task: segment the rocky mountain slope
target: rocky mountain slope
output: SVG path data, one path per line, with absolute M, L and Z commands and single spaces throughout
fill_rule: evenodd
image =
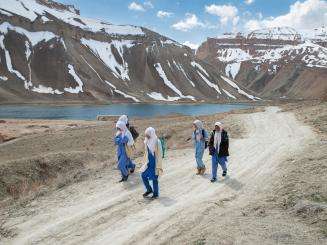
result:
M 223 73 L 219 73 L 215 67 L 195 57 L 191 49 L 157 33 L 142 27 L 123 25 L 116 25 L 79 16 L 79 11 L 72 6 L 63 5 L 49 0 L 7 0 L 0 2 L 0 103 L 43 102 L 49 103 L 66 102 L 113 102 L 126 101 L 130 102 L 173 101 L 242 101 L 257 100 L 253 93 L 238 84 Z
M 308 37 L 300 34 L 292 28 L 284 27 L 258 30 L 245 35 L 240 33 L 236 34 L 228 34 L 215 38 L 209 38 L 197 50 L 196 57 L 210 63 L 218 70 L 225 73 L 229 77 L 251 90 L 257 92 L 260 96 L 268 98 L 314 99 L 321 98 L 327 98 L 327 36 L 325 30 L 316 30 L 316 34 Z

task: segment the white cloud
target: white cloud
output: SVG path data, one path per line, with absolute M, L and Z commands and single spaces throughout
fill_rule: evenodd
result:
M 239 16 L 237 16 L 233 18 L 232 22 L 233 26 L 236 26 L 238 23 L 240 19 Z
M 144 6 L 148 8 L 152 8 L 150 9 L 154 8 L 154 6 L 151 1 L 146 1 L 145 3 L 144 1 Z
M 253 3 L 255 1 L 253 0 L 245 0 L 245 4 L 249 5 Z
M 133 2 L 129 4 L 128 9 L 136 11 L 145 11 L 145 9 L 142 5 L 135 2 Z
M 173 13 L 160 10 L 157 12 L 157 17 L 162 18 L 164 18 L 172 16 Z
M 185 32 L 196 27 L 204 27 L 205 25 L 204 23 L 200 22 L 195 14 L 193 14 L 187 13 L 185 19 L 178 22 L 172 25 L 173 28 L 177 30 L 183 31 Z
M 218 16 L 220 19 L 220 21 L 221 25 L 225 25 L 230 21 L 234 24 L 236 25 L 238 23 L 239 19 L 238 14 L 238 10 L 235 6 L 231 5 L 219 5 L 211 4 L 213 5 L 205 6 L 205 11 L 210 14 Z
M 155 7 L 154 6 L 151 1 L 145 1 L 143 4 L 135 2 L 131 2 L 128 6 L 128 9 L 135 11 L 139 11 L 143 12 L 147 10 L 147 9 L 151 9 Z
M 196 49 L 195 50 L 199 47 L 199 44 L 196 44 L 189 41 L 186 41 L 182 44 L 189 47 L 192 49 Z
M 262 19 L 263 20 L 252 19 L 245 23 L 245 28 L 249 30 L 260 29 L 258 28 L 274 27 L 289 26 L 294 28 L 298 30 L 306 30 L 311 29 L 322 26 L 327 24 L 327 2 L 323 0 L 307 0 L 303 2 L 298 1 L 291 5 L 288 13 L 284 15 Z

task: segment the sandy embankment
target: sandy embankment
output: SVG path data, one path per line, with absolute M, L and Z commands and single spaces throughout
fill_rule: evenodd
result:
M 292 112 L 279 112 L 278 107 L 269 107 L 266 111 L 249 114 L 238 114 L 203 117 L 209 124 L 221 116 L 228 127 L 232 137 L 229 177 L 214 184 L 209 183 L 209 175 L 202 177 L 194 175 L 193 150 L 188 148 L 191 117 L 158 119 L 146 122 L 158 127 L 160 132 L 171 136 L 169 143 L 171 149 L 165 163 L 165 174 L 161 179 L 161 199 L 150 203 L 141 197 L 143 189 L 138 175 L 132 176 L 129 182 L 124 184 L 116 183 L 118 172 L 109 164 L 108 159 L 113 154 L 106 149 L 114 150 L 109 136 L 114 132 L 108 124 L 60 131 L 50 134 L 50 139 L 44 140 L 45 134 L 29 135 L 0 147 L 0 151 L 16 150 L 16 154 L 5 157 L 0 154 L 7 164 L 24 159 L 46 146 L 51 153 L 46 150 L 41 154 L 61 154 L 65 156 L 90 152 L 95 157 L 94 161 L 108 166 L 100 172 L 95 172 L 81 180 L 44 195 L 22 207 L 13 206 L 0 212 L 4 221 L 1 229 L 4 241 L 13 244 L 33 243 L 38 244 L 79 244 L 83 243 L 102 244 L 114 241 L 118 244 L 136 243 L 140 244 L 157 243 L 200 243 L 245 244 L 306 243 L 310 244 L 326 242 L 323 228 L 326 223 L 325 177 L 326 169 L 326 152 L 320 152 L 319 159 L 310 159 L 321 172 L 303 172 L 298 164 L 304 159 L 303 155 L 319 144 L 321 135 L 314 132 L 295 117 L 296 110 Z M 309 195 L 316 194 L 318 189 L 322 199 L 309 200 Z M 311 177 L 315 178 L 316 189 L 310 192 Z M 134 121 L 142 131 L 145 127 L 144 121 Z M 209 158 L 206 154 L 206 161 L 210 167 Z M 80 167 L 90 166 L 83 162 Z M 244 138 L 238 138 L 242 131 Z M 326 113 L 326 103 L 322 110 Z M 33 142 L 34 146 L 29 146 L 28 142 Z M 92 149 L 89 142 L 93 142 Z M 83 148 L 90 147 L 88 151 Z

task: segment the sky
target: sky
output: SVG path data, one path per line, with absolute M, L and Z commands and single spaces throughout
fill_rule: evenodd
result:
M 283 26 L 289 26 L 301 31 L 306 31 L 323 26 L 327 26 L 327 0 L 227 0 L 130 0 L 60 0 L 58 1 L 67 4 L 72 4 L 81 11 L 81 15 L 83 16 L 107 21 L 114 24 L 129 24 L 146 27 L 181 43 L 187 44 L 193 48 L 205 41 L 207 37 L 215 37 L 227 32 L 242 32 L 247 33 L 253 30 L 264 28 Z

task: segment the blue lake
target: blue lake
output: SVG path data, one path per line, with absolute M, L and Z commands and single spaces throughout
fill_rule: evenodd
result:
M 162 115 L 177 114 L 190 115 L 192 116 L 213 114 L 223 112 L 227 112 L 236 109 L 243 109 L 251 107 L 251 105 L 243 104 L 164 104 L 112 104 L 108 105 L 78 105 L 60 106 L 38 105 L 0 105 L 0 118 L 32 119 L 60 119 L 83 120 L 95 120 L 97 115 L 118 115 L 125 114 L 131 117 L 149 117 Z

